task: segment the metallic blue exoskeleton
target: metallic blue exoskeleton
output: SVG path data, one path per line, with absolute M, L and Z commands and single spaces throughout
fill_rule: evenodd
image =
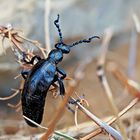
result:
M 64 95 L 65 91 L 64 87 L 63 80 L 66 76 L 66 73 L 56 65 L 63 60 L 63 54 L 67 54 L 70 52 L 70 48 L 79 44 L 80 43 L 90 43 L 93 38 L 99 38 L 98 36 L 94 36 L 87 39 L 81 40 L 72 44 L 73 45 L 68 45 L 64 44 L 61 31 L 59 25 L 59 14 L 57 18 L 54 22 L 54 23 L 57 28 L 59 33 L 60 41 L 56 44 L 55 45 L 55 49 L 51 50 L 51 52 L 49 54 L 47 59 L 42 59 L 38 56 L 34 56 L 31 60 L 30 62 L 24 61 L 29 64 L 33 64 L 35 59 L 39 60 L 38 61 L 33 67 L 30 71 L 22 71 L 22 75 L 25 80 L 24 89 L 23 87 L 22 96 L 22 105 L 23 115 L 29 118 L 35 122 L 39 124 L 41 123 L 44 110 L 45 100 L 47 93 L 47 92 L 52 84 L 53 85 L 55 82 L 59 82 L 58 83 L 60 91 L 60 95 Z M 33 127 L 37 127 L 36 125 L 29 121 L 25 119 L 28 124 Z

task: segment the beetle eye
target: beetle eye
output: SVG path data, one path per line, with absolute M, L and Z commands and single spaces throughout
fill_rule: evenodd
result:
M 66 54 L 70 52 L 69 46 L 65 46 L 67 45 L 63 46 L 61 50 L 62 50 L 62 52 Z
M 64 53 L 66 54 L 70 52 L 70 47 L 67 45 L 61 43 L 57 43 L 56 45 L 55 43 L 55 48 L 59 49 Z
M 57 43 L 56 45 L 55 43 L 55 48 L 60 49 L 61 49 L 63 45 L 61 44 L 63 43 Z

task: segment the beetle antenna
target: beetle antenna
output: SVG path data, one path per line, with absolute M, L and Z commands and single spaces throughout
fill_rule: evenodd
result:
M 57 18 L 54 22 L 55 25 L 58 30 L 59 35 L 61 44 L 63 41 L 62 34 L 59 24 L 59 15 L 58 13 Z
M 98 36 L 93 36 L 87 39 L 84 39 L 76 42 L 69 46 L 72 47 L 82 43 L 90 43 L 93 38 L 97 38 L 100 39 L 100 37 Z

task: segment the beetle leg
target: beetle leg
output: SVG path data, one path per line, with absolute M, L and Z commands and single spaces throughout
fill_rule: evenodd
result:
M 65 94 L 65 90 L 64 85 L 62 79 L 58 77 L 59 88 L 60 90 L 60 95 L 64 96 L 63 95 Z
M 35 57 L 32 57 L 30 61 L 27 61 L 25 58 L 26 56 L 23 57 L 23 61 L 27 64 L 34 64 L 35 59 L 37 59 L 39 62 L 41 59 L 41 57 L 37 55 L 33 56 Z M 25 55 L 26 55 L 26 54 L 25 53 Z
M 58 75 L 55 75 L 54 80 L 54 82 L 58 81 L 60 91 L 60 95 L 64 96 L 63 95 L 65 94 L 65 90 L 63 82 L 63 80 L 60 76 L 59 78 Z
M 41 59 L 41 57 L 36 55 L 37 56 L 32 57 L 32 59 L 28 62 L 26 63 L 29 64 L 34 64 L 35 59 L 37 59 L 39 62 Z
M 29 72 L 29 70 L 22 70 L 21 73 L 22 77 L 26 80 Z
M 56 67 L 58 68 L 56 69 L 58 73 L 59 73 L 63 76 L 59 77 L 62 79 L 66 78 L 66 74 L 64 70 L 60 68 Z
M 41 59 L 41 57 L 37 55 L 33 57 L 30 62 L 30 63 L 34 64 L 33 63 L 36 58 L 39 62 Z

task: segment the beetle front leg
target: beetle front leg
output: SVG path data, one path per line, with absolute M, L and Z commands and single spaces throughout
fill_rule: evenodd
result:
M 63 76 L 59 77 L 62 79 L 66 78 L 67 75 L 66 74 L 64 70 L 60 68 L 56 67 L 58 68 L 56 69 L 58 73 L 59 73 Z
M 22 77 L 26 80 L 29 72 L 29 70 L 22 70 L 21 73 Z
M 39 62 L 41 59 L 41 57 L 37 55 L 33 57 L 32 58 L 30 62 L 28 63 L 33 64 L 34 64 L 35 59 L 37 59 Z
M 65 94 L 65 90 L 64 86 L 63 79 L 56 74 L 54 78 L 54 82 L 58 82 L 59 85 L 60 95 L 64 96 L 63 95 Z
M 60 91 L 60 95 L 64 96 L 65 92 L 64 83 L 63 85 L 63 81 L 59 76 L 58 78 L 59 87 Z

